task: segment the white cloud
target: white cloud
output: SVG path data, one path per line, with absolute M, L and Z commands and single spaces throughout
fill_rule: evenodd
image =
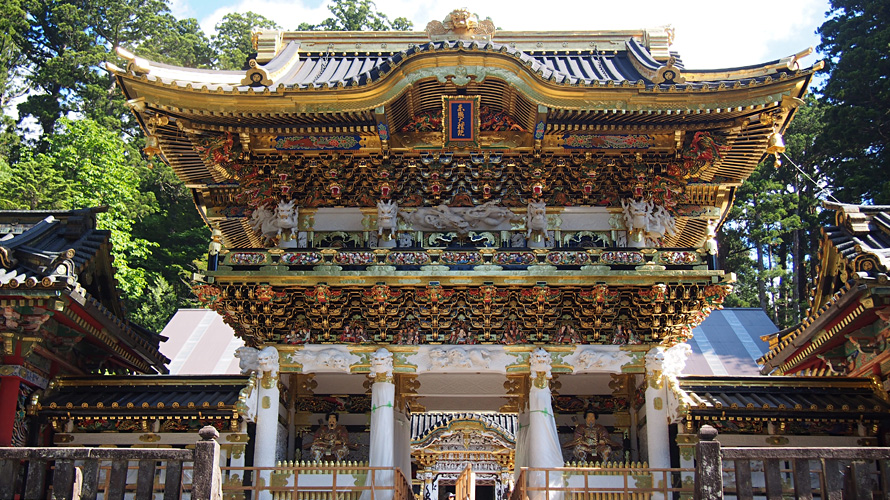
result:
M 756 64 L 787 56 L 819 43 L 814 31 L 822 24 L 829 0 L 749 0 L 745 2 L 708 3 L 685 1 L 666 2 L 662 0 L 560 2 L 555 8 L 547 8 L 546 4 L 524 0 L 468 0 L 465 5 L 478 15 L 491 17 L 497 26 L 506 30 L 543 31 L 563 31 L 633 29 L 672 25 L 676 31 L 674 50 L 678 51 L 688 68 L 723 68 Z M 215 25 L 227 12 L 252 10 L 274 20 L 286 28 L 294 28 L 302 22 L 317 23 L 329 16 L 326 1 L 319 6 L 309 6 L 310 1 L 242 0 L 234 6 L 217 8 L 199 21 L 209 35 Z M 414 22 L 415 29 L 421 30 L 433 19 L 442 20 L 454 6 L 428 0 L 375 0 L 377 9 L 391 18 L 406 17 Z M 173 6 L 181 10 L 180 1 L 187 5 L 190 0 L 173 0 Z M 805 62 L 812 65 L 816 58 L 811 58 Z

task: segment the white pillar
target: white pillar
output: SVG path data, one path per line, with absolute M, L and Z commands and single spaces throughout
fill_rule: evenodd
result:
M 549 385 L 551 377 L 551 355 L 542 348 L 537 348 L 530 355 L 530 368 L 531 386 L 529 392 L 529 424 L 526 447 L 527 455 L 526 460 L 528 467 L 541 468 L 550 468 L 563 467 L 562 451 L 558 437 L 552 405 L 552 397 Z M 529 475 L 529 485 L 541 487 L 545 484 L 555 488 L 562 487 L 562 474 L 539 472 Z M 531 495 L 533 499 L 553 499 L 562 498 L 560 492 L 551 492 L 548 498 L 540 494 Z
M 401 469 L 403 474 L 410 483 L 411 480 L 411 451 L 410 428 L 410 418 L 401 411 L 396 411 L 395 416 L 394 453 L 395 465 Z
M 386 348 L 379 348 L 371 358 L 370 376 L 373 380 L 371 402 L 371 418 L 369 467 L 394 467 L 394 445 L 395 441 L 394 410 L 395 387 L 393 381 L 393 356 Z M 375 472 L 375 484 L 391 487 L 394 483 L 392 472 L 386 473 Z M 379 500 L 386 500 L 392 497 L 392 489 L 375 492 L 374 499 Z
M 669 386 L 676 383 L 676 378 L 682 371 L 691 348 L 686 343 L 667 348 L 661 346 L 651 349 L 646 356 L 646 387 L 645 394 L 646 416 L 646 431 L 649 468 L 670 469 L 670 451 L 669 426 L 672 420 L 671 408 L 676 408 L 676 398 Z M 664 473 L 655 473 L 653 477 L 653 486 L 657 487 L 666 480 Z M 653 498 L 662 498 L 657 493 Z
M 522 467 L 527 467 L 528 441 L 529 415 L 525 408 L 520 408 L 517 418 L 517 424 L 514 460 L 514 480 L 518 480 Z
M 261 350 L 245 347 L 239 348 L 235 355 L 241 359 L 242 373 L 255 372 L 257 381 L 257 395 L 254 421 L 256 425 L 256 432 L 254 445 L 254 467 L 275 467 L 278 444 L 280 393 L 278 386 L 279 374 L 279 357 L 277 349 L 272 345 Z M 271 471 L 261 471 L 259 475 L 260 480 L 266 485 L 270 485 Z M 258 495 L 260 499 L 272 499 L 271 492 L 265 491 Z

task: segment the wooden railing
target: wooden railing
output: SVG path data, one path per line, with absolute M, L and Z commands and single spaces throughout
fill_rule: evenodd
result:
M 226 498 L 242 498 L 249 499 L 270 498 L 274 500 L 414 500 L 410 484 L 399 468 L 390 467 L 373 467 L 349 465 L 333 465 L 320 464 L 307 466 L 247 467 L 222 467 L 221 472 L 223 479 L 223 493 Z
M 184 490 L 189 492 L 192 500 L 221 500 L 218 431 L 209 425 L 198 432 L 202 439 L 196 443 L 195 450 L 135 448 L 0 448 L 0 500 L 72 499 L 95 500 L 100 494 L 104 500 L 123 500 L 126 494 L 132 494 L 135 499 L 151 499 L 155 492 L 163 492 L 163 500 L 179 500 Z M 138 463 L 135 484 L 128 482 L 131 461 Z M 191 469 L 192 480 L 183 484 L 183 469 Z M 20 474 L 22 464 L 27 468 Z
M 458 478 L 455 485 L 456 500 L 475 500 L 475 473 L 473 472 L 472 465 L 468 464 Z
M 625 467 L 607 463 L 601 466 L 585 467 L 540 468 L 523 467 L 511 495 L 511 500 L 587 500 L 614 499 L 647 500 L 658 494 L 661 498 L 674 498 L 674 494 L 684 494 L 690 497 L 693 492 L 691 481 L 695 470 L 691 468 L 674 468 L 668 469 Z
M 715 500 L 724 498 L 724 494 L 733 495 L 740 500 L 752 500 L 755 495 L 769 500 L 790 497 L 801 499 L 812 499 L 816 490 L 820 499 L 869 499 L 877 498 L 890 499 L 890 448 L 863 447 L 798 448 L 760 447 L 722 447 L 716 439 L 717 430 L 707 424 L 699 431 L 699 442 L 696 447 L 695 499 L 700 500 Z M 752 462 L 762 464 L 762 471 L 752 472 Z M 724 476 L 728 476 L 734 485 L 724 485 Z M 735 467 L 726 467 L 724 462 L 733 462 Z

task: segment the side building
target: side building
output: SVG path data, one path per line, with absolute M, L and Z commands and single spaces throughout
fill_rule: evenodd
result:
M 3 360 L 0 370 L 0 446 L 22 446 L 41 442 L 38 427 L 30 425 L 26 410 L 35 391 L 47 389 L 51 380 L 58 377 L 109 374 L 125 375 L 166 373 L 168 360 L 158 350 L 162 337 L 127 321 L 121 304 L 110 253 L 110 232 L 96 229 L 96 216 L 102 209 L 85 209 L 70 211 L 0 211 L 0 336 Z

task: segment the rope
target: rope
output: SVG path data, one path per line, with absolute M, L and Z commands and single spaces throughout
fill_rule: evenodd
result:
M 827 186 L 821 189 L 817 182 L 804 171 L 785 153 L 781 153 L 782 157 L 790 163 L 808 180 L 817 188 L 820 188 L 820 191 L 815 195 L 815 198 L 819 199 L 819 196 L 825 193 L 826 197 L 832 201 L 836 203 L 841 204 L 841 202 L 834 197 L 831 193 L 831 186 Z
M 393 403 L 391 402 L 389 402 L 379 406 L 372 406 L 371 412 L 372 411 L 373 412 L 379 409 L 384 408 L 393 408 Z

